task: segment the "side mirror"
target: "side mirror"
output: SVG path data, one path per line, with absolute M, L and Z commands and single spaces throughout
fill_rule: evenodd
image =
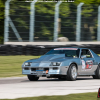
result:
M 86 58 L 86 55 L 82 55 L 81 58 L 81 59 Z

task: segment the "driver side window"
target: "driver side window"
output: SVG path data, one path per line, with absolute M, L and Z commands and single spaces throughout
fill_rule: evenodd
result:
M 92 56 L 89 50 L 87 49 L 82 49 L 81 54 L 81 56 L 86 56 L 86 58 L 92 58 Z

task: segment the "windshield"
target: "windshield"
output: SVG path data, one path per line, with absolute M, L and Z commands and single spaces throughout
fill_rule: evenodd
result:
M 71 49 L 71 50 L 67 48 L 68 49 L 55 49 L 51 50 L 44 55 L 57 54 L 65 54 L 66 57 L 79 57 L 79 49 Z

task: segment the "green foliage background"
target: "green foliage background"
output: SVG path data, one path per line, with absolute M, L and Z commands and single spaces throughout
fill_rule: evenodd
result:
M 0 0 L 0 43 L 3 43 L 3 39 L 4 29 L 4 2 L 7 0 Z
M 0 44 L 3 44 L 4 30 L 4 15 L 5 1 L 7 0 L 0 0 Z M 53 5 L 50 3 L 43 3 L 45 4 L 38 3 L 38 5 L 36 5 L 37 12 L 38 14 L 42 14 L 45 13 L 45 15 L 53 15 L 54 13 L 53 11 L 52 13 Z M 84 9 L 83 13 L 84 12 L 95 12 L 95 9 L 91 9 L 91 6 L 95 5 L 93 6 L 98 5 L 99 7 L 100 1 L 100 0 L 75 0 L 72 5 L 75 5 L 73 4 L 77 5 L 81 2 L 86 3 L 84 4 L 89 4 L 90 9 Z M 64 5 L 60 7 L 60 16 L 64 17 L 72 14 L 71 13 L 70 5 L 68 2 L 66 7 L 66 4 L 67 3 L 63 4 Z M 39 23 L 44 27 L 41 27 L 42 30 L 44 34 L 43 33 L 43 37 L 47 37 L 45 36 L 50 37 L 52 33 L 52 32 L 49 31 L 46 27 L 44 23 Z M 89 19 L 89 16 L 92 16 L 89 14 L 88 14 L 83 15 Z M 23 24 L 19 24 L 22 25 L 26 23 L 20 21 L 20 23 L 21 23 Z M 54 26 L 52 24 L 50 25 L 46 25 L 49 27 Z M 92 18 L 94 19 L 90 19 L 94 21 L 93 24 L 95 22 L 95 18 Z M 23 6 L 20 7 L 22 8 L 20 9 L 25 8 L 24 4 Z M 37 34 L 36 32 L 37 36 L 41 35 L 37 32 Z M 68 25 L 62 24 L 62 26 L 66 26 Z M 41 9 L 41 11 L 40 11 L 37 9 Z M 15 1 L 19 1 L 17 0 L 12 0 Z M 71 23 L 69 26 L 71 26 L 72 27 Z M 90 37 L 90 34 L 87 35 Z M 22 0 L 20 1 L 24 1 L 26 0 Z M 21 19 L 17 19 L 15 20 L 19 20 Z M 28 8 L 27 8 L 25 9 L 30 9 Z M 66 21 L 65 19 L 64 21 Z M 94 27 L 96 27 L 95 25 Z M 92 31 L 91 33 L 93 33 Z M 68 11 L 65 11 L 66 10 Z M 26 28 L 27 30 L 27 27 Z M 66 37 L 66 34 L 65 35 Z

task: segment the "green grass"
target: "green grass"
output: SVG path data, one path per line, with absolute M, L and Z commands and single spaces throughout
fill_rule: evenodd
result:
M 0 77 L 13 77 L 20 76 L 24 76 L 26 75 L 22 75 L 22 71 L 21 67 L 22 63 L 26 61 L 27 60 L 37 58 L 40 56 L 0 56 Z M 99 53 L 98 55 L 100 55 Z
M 97 98 L 97 93 L 96 92 L 94 93 L 83 93 L 77 94 L 73 94 L 62 96 L 47 96 L 33 97 L 22 98 L 14 99 L 8 99 L 11 100 L 100 100 L 100 98 Z M 7 99 L 2 99 L 5 100 L 9 100 Z M 2 100 L 1 98 L 0 100 Z
M 19 76 L 25 76 L 23 75 L 22 75 L 22 71 L 21 66 L 24 61 L 31 59 L 37 58 L 40 56 L 0 56 L 0 77 L 10 77 L 14 76 L 12 77 Z

